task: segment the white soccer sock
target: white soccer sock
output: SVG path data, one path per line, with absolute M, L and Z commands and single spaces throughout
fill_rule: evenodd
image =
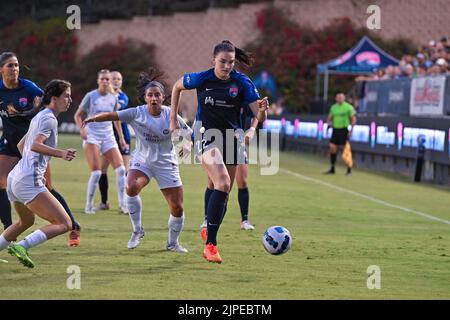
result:
M 86 203 L 86 207 L 91 207 L 91 209 L 94 205 L 93 203 L 96 190 L 99 181 L 101 176 L 101 170 L 96 170 L 91 172 L 90 177 L 88 182 L 87 193 Z
M 48 239 L 47 238 L 46 234 L 39 229 L 29 235 L 23 240 L 18 243 L 20 245 L 26 249 L 36 246 L 46 241 Z
M 179 241 L 179 237 L 181 232 L 184 225 L 184 212 L 181 217 L 176 217 L 171 214 L 169 215 L 168 226 L 169 230 L 168 235 L 168 244 L 169 246 L 177 244 Z
M 124 166 L 120 166 L 115 169 L 116 175 L 116 181 L 118 196 L 119 206 L 123 206 L 125 204 L 124 200 L 125 194 L 126 172 L 125 168 Z
M 135 232 L 139 231 L 142 227 L 141 219 L 142 207 L 142 203 L 141 199 L 139 195 L 132 197 L 131 197 L 127 195 L 126 198 L 127 205 L 129 212 L 129 214 L 134 232 Z
M 3 235 L 4 234 L 0 235 L 0 250 L 2 250 L 8 247 L 10 243 L 10 241 L 6 240 Z

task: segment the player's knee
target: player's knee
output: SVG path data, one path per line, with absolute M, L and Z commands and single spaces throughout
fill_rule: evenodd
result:
M 171 205 L 171 210 L 172 214 L 176 217 L 178 217 L 182 216 L 184 209 L 183 210 L 183 205 L 180 203 L 176 203 Z
M 218 180 L 219 180 L 217 184 L 215 184 L 215 189 L 225 192 L 230 192 L 231 186 L 231 181 L 229 176 L 224 174 L 225 175 L 221 175 Z
M 236 183 L 238 188 L 241 189 L 247 188 L 247 183 L 246 179 L 236 179 Z
M 138 184 L 134 183 L 128 183 L 126 187 L 126 194 L 131 197 L 134 197 L 138 195 L 140 191 L 140 188 Z
M 124 165 L 119 165 L 121 166 L 118 166 L 115 170 L 117 176 L 124 176 L 126 172 L 125 167 Z
M 0 189 L 6 189 L 7 185 L 7 178 L 2 176 L 0 179 Z

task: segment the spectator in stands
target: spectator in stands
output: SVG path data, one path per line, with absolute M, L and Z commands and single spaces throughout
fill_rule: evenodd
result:
M 427 72 L 429 76 L 436 76 L 440 74 L 441 70 L 440 66 L 436 64 L 434 64 L 434 66 L 433 64 L 430 68 L 429 67 Z
M 439 70 L 439 74 L 449 74 L 448 69 L 448 62 L 443 58 L 439 58 L 436 62 L 436 66 L 438 66 Z
M 410 64 L 408 64 L 402 68 L 402 72 L 400 76 L 399 74 L 399 78 L 412 78 L 414 75 L 414 67 Z
M 393 78 L 394 76 L 394 66 L 390 65 L 385 69 L 385 73 L 381 78 L 381 80 L 389 80 Z
M 427 68 L 425 66 L 421 65 L 418 65 L 416 69 L 416 73 L 415 77 L 419 77 L 426 76 L 427 74 Z

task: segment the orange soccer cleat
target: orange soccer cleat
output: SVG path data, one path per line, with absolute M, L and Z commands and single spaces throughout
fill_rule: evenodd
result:
M 207 228 L 205 227 L 201 229 L 201 236 L 203 241 L 206 242 L 207 238 Z
M 74 229 L 69 233 L 69 237 L 68 244 L 70 247 L 75 247 L 79 245 L 80 243 L 80 230 Z
M 205 247 L 204 251 L 203 252 L 203 256 L 207 261 L 215 263 L 222 263 L 222 259 L 220 255 L 216 246 L 211 243 L 208 243 Z

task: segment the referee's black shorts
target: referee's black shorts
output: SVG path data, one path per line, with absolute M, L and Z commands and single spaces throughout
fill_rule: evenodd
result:
M 348 134 L 349 132 L 347 128 L 343 128 L 339 129 L 333 128 L 332 136 L 330 140 L 330 143 L 337 145 L 341 145 L 344 146 L 348 140 Z

